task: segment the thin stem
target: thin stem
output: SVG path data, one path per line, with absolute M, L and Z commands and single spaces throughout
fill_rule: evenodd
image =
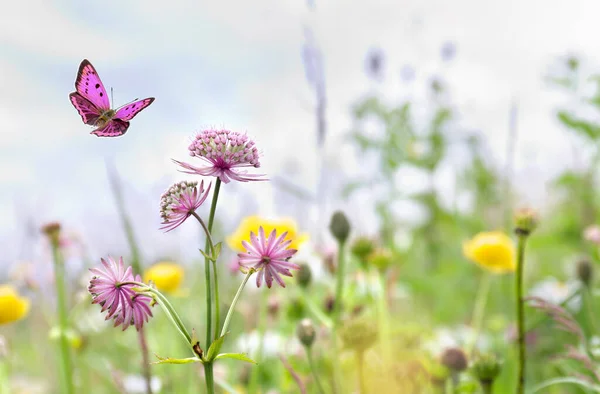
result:
M 72 379 L 73 374 L 70 350 L 66 334 L 68 326 L 67 304 L 65 286 L 65 275 L 64 262 L 59 249 L 58 240 L 52 242 L 52 250 L 54 263 L 55 281 L 57 300 L 57 312 L 59 320 L 60 342 L 61 366 L 61 373 L 63 393 L 71 394 L 75 392 Z
M 204 367 L 206 384 L 207 390 L 207 394 L 214 394 L 214 389 L 213 368 L 213 362 L 203 363 Z
M 9 375 L 9 368 L 8 363 L 5 356 L 0 354 L 0 394 L 10 394 Z
M 158 303 L 178 330 L 185 340 L 187 345 L 191 347 L 193 352 L 194 343 L 192 343 L 192 338 L 190 334 L 172 305 L 165 296 L 156 289 L 143 284 L 141 284 L 144 289 L 143 291 L 150 294 L 154 298 L 158 299 Z M 131 283 L 133 282 L 125 282 L 122 284 Z
M 468 356 L 472 356 L 477 344 L 478 338 L 482 329 L 483 320 L 491 283 L 491 274 L 486 272 L 484 274 L 479 286 L 475 301 L 475 305 L 471 325 L 474 330 L 474 337 L 469 345 L 467 352 Z
M 130 248 L 131 258 L 131 265 L 135 274 L 141 274 L 141 270 L 139 249 L 136 243 L 132 225 L 126 210 L 121 185 L 115 169 L 107 163 L 106 164 L 109 181 L 116 203 L 118 212 L 121 219 L 123 228 Z
M 191 215 L 195 217 L 202 227 L 206 235 L 208 241 L 208 245 L 213 255 L 215 250 L 214 245 L 210 232 L 206 225 L 200 216 L 194 211 L 193 212 L 192 210 Z
M 216 260 L 212 260 L 213 270 L 213 280 L 214 284 L 215 304 L 215 335 L 214 339 L 216 340 L 220 337 L 218 336 L 220 325 L 220 303 L 219 294 L 218 273 L 216 264 Z
M 324 394 L 325 392 L 321 383 L 317 372 L 315 367 L 313 358 L 312 353 L 312 348 L 308 346 L 304 346 L 306 351 L 310 369 L 316 384 L 318 393 L 320 394 Z
M 594 311 L 593 300 L 593 296 L 589 287 L 585 285 L 585 289 L 583 290 L 584 296 L 584 301 L 586 305 L 586 314 L 588 318 L 589 324 L 589 330 L 593 333 L 597 333 L 597 329 L 596 324 L 594 317 L 595 316 Z M 589 334 L 590 338 L 593 334 Z
M 518 344 L 519 361 L 518 366 L 517 394 L 523 394 L 525 389 L 525 363 L 526 359 L 525 338 L 525 321 L 523 295 L 523 273 L 525 248 L 527 237 L 527 235 L 522 234 L 518 234 L 517 267 L 515 281 L 515 285 L 517 309 Z
M 264 338 L 266 330 L 267 321 L 268 299 L 268 292 L 263 291 L 261 297 L 260 307 L 259 311 L 258 334 L 259 340 L 257 354 L 257 361 L 261 362 L 262 360 L 264 344 Z M 261 364 L 253 368 L 250 380 L 249 389 L 248 391 L 251 393 L 255 393 L 259 392 L 259 381 Z
M 359 350 L 356 354 L 359 372 L 359 385 L 360 389 L 359 393 L 361 394 L 365 394 L 367 393 L 366 386 L 364 368 L 364 352 Z
M 251 275 L 255 272 L 254 269 L 250 269 L 246 275 L 243 281 L 237 291 L 233 299 L 225 319 L 221 333 L 221 336 L 224 336 L 227 332 L 235 307 L 244 288 Z
M 339 356 L 337 332 L 340 325 L 342 306 L 342 299 L 344 283 L 344 271 L 345 261 L 344 252 L 345 242 L 338 242 L 338 263 L 336 269 L 336 287 L 334 303 L 333 318 L 332 340 L 333 350 L 333 354 L 337 357 Z M 341 364 L 335 360 L 333 364 L 334 370 L 333 378 L 334 386 L 334 393 L 341 393 L 340 387 L 341 383 Z
M 146 340 L 145 331 L 143 326 L 139 331 L 138 334 L 140 346 L 142 353 L 142 367 L 146 385 L 146 394 L 152 394 L 152 379 L 150 367 L 150 363 L 148 353 L 148 348 Z
M 385 291 L 386 287 L 386 282 L 385 284 L 386 277 L 378 270 L 375 271 L 375 276 L 377 287 L 377 311 L 379 327 L 381 334 L 381 344 L 384 357 L 384 361 L 388 366 L 391 361 L 392 357 L 392 342 L 390 329 L 388 308 Z
M 210 265 L 209 260 L 205 257 L 205 270 L 206 292 L 206 348 L 208 349 L 211 343 L 212 333 L 212 290 L 210 272 Z M 212 232 L 217 203 L 221 184 L 221 180 L 217 178 L 213 195 L 209 216 L 207 234 Z M 207 236 L 205 246 L 205 254 L 208 255 L 210 246 L 212 242 L 208 235 Z M 211 390 L 214 390 L 214 386 L 212 382 L 212 365 L 209 370 L 205 368 L 205 372 L 210 372 Z M 209 379 L 207 374 L 207 388 L 209 384 Z M 220 305 L 215 305 L 215 308 L 219 309 Z
M 298 386 L 299 390 L 301 394 L 306 394 L 306 388 L 304 383 L 298 374 L 296 373 L 291 365 L 287 359 L 283 354 L 279 355 L 281 361 L 285 368 L 290 374 Z

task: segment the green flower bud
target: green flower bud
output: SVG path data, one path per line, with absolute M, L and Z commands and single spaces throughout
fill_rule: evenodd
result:
M 336 240 L 340 243 L 345 243 L 349 236 L 351 227 L 349 222 L 345 214 L 341 211 L 337 211 L 332 216 L 329 228 L 332 234 Z
M 520 236 L 527 236 L 534 231 L 538 224 L 539 218 L 537 212 L 529 208 L 524 208 L 518 210 L 515 214 L 515 233 Z
M 316 335 L 316 331 L 313 323 L 311 319 L 305 318 L 298 324 L 296 332 L 298 338 L 303 345 L 307 347 L 311 347 L 315 339 Z
M 353 319 L 343 326 L 340 334 L 345 347 L 359 352 L 363 352 L 370 348 L 377 340 L 377 330 L 374 324 L 366 319 Z
M 297 272 L 295 276 L 298 283 L 300 287 L 305 288 L 307 288 L 311 282 L 312 276 L 312 272 L 309 265 L 305 263 L 299 263 L 300 268 Z
M 472 372 L 474 376 L 478 379 L 481 384 L 485 389 L 489 389 L 501 371 L 502 361 L 497 358 L 494 354 L 484 354 L 478 356 L 474 361 L 472 368 Z

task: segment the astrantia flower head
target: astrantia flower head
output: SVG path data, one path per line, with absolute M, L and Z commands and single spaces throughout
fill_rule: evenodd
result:
M 289 262 L 289 260 L 298 250 L 289 248 L 292 240 L 286 240 L 287 231 L 277 237 L 277 231 L 274 229 L 267 238 L 265 235 L 264 229 L 260 226 L 257 237 L 253 232 L 250 235 L 250 242 L 242 241 L 247 252 L 238 254 L 239 263 L 242 268 L 247 270 L 252 269 L 258 271 L 256 284 L 259 288 L 264 280 L 269 288 L 271 287 L 274 279 L 280 286 L 285 287 L 285 283 L 281 277 L 281 275 L 292 277 L 290 269 L 299 269 L 300 267 L 296 264 Z
M 188 148 L 190 156 L 200 158 L 206 165 L 199 167 L 175 160 L 173 161 L 178 164 L 184 169 L 186 173 L 195 174 L 203 176 L 215 176 L 225 183 L 229 183 L 230 180 L 241 181 L 241 182 L 261 180 L 262 175 L 253 174 L 249 174 L 242 168 L 251 167 L 260 168 L 258 149 L 254 146 L 254 141 L 250 140 L 247 135 L 228 130 L 204 130 L 197 135 Z
M 191 182 L 185 181 L 173 184 L 161 197 L 160 208 L 160 213 L 163 220 L 161 229 L 167 232 L 172 230 L 179 226 L 199 208 L 206 199 L 211 187 L 210 183 L 205 192 L 203 180 L 198 188 L 198 182 Z
M 138 331 L 142 326 L 144 321 L 148 321 L 148 316 L 152 316 L 149 306 L 152 298 L 138 293 L 134 289 L 135 285 L 125 282 L 141 281 L 140 277 L 134 278 L 131 267 L 124 268 L 123 259 L 119 258 L 118 262 L 109 257 L 108 261 L 101 259 L 104 269 L 92 268 L 89 270 L 95 275 L 90 281 L 88 289 L 93 299 L 92 303 L 102 305 L 101 312 L 108 311 L 106 319 L 115 318 L 115 326 L 122 324 L 124 330 L 133 324 Z

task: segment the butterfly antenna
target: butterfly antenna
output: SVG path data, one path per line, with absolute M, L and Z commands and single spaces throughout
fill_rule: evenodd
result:
M 111 107 L 114 106 L 114 100 L 113 93 L 113 89 L 111 86 Z

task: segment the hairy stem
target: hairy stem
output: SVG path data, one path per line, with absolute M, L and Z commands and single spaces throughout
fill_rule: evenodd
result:
M 527 234 L 518 234 L 517 265 L 515 280 L 515 288 L 517 316 L 518 342 L 518 369 L 517 394 L 524 394 L 525 388 L 525 363 L 526 359 L 525 336 L 525 319 L 523 293 L 523 274 L 525 247 L 527 238 Z

